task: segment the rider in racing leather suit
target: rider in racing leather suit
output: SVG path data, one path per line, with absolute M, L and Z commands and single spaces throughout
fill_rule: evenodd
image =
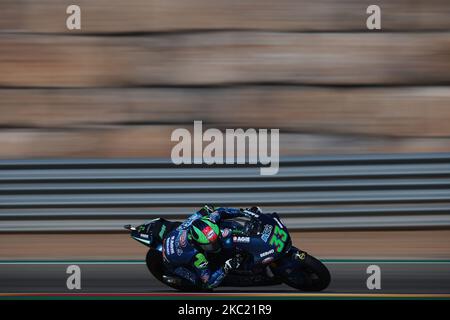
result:
M 164 237 L 162 252 L 164 261 L 173 271 L 177 275 L 195 284 L 200 285 L 204 288 L 212 289 L 218 286 L 230 270 L 238 268 L 240 264 L 239 257 L 235 257 L 226 261 L 224 265 L 212 271 L 208 258 L 208 251 L 202 249 L 191 235 L 192 229 L 196 224 L 206 222 L 206 228 L 210 234 L 214 233 L 209 226 L 213 227 L 218 234 L 217 239 L 221 248 L 213 252 L 218 252 L 227 243 L 232 245 L 230 229 L 226 229 L 219 231 L 217 224 L 220 220 L 246 216 L 244 212 L 239 209 L 233 208 L 215 208 L 206 204 L 203 208 L 191 216 L 184 222 Z

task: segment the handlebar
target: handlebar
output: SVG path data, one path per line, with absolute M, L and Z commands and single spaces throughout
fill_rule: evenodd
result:
M 261 221 L 255 218 L 253 218 L 245 223 L 244 228 L 244 232 L 249 235 L 256 234 L 258 234 L 260 228 L 262 223 Z

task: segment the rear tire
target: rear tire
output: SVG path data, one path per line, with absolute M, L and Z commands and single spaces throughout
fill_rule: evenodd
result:
M 163 282 L 164 269 L 163 266 L 162 254 L 158 251 L 153 249 L 151 249 L 147 252 L 146 257 L 146 263 L 147 267 L 152 275 L 158 280 L 161 282 Z
M 284 282 L 288 285 L 292 287 L 303 291 L 316 292 L 321 291 L 327 288 L 331 280 L 331 277 L 329 271 L 325 265 L 319 260 L 312 256 L 305 253 L 304 259 L 299 259 L 299 268 L 293 272 L 284 279 Z
M 147 252 L 146 259 L 146 263 L 147 267 L 152 275 L 158 280 L 164 284 L 174 289 L 181 291 L 193 292 L 210 291 L 205 289 L 199 288 L 190 283 L 186 280 L 179 278 L 181 283 L 180 284 L 174 283 L 169 283 L 164 280 L 163 276 L 167 274 L 163 264 L 162 254 L 158 250 L 151 249 Z

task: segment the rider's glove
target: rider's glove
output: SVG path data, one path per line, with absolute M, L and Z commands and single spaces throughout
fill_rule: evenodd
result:
M 240 255 L 237 255 L 236 257 L 229 259 L 225 262 L 224 269 L 225 273 L 229 273 L 232 270 L 238 269 L 241 264 L 241 262 L 242 260 Z
M 249 218 L 255 218 L 262 214 L 262 210 L 258 207 L 252 207 L 250 208 L 244 208 L 246 209 L 240 208 L 240 213 Z
M 262 211 L 260 207 L 254 206 L 250 208 L 245 209 L 247 210 L 257 214 L 262 214 Z
M 255 215 L 247 209 L 240 208 L 240 212 L 242 216 L 246 217 L 251 219 L 255 217 Z

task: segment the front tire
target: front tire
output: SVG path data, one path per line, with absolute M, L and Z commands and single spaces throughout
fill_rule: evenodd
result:
M 299 252 L 299 255 L 294 256 L 298 262 L 298 269 L 285 276 L 284 281 L 287 285 L 299 290 L 311 292 L 316 292 L 321 291 L 327 288 L 331 280 L 331 277 L 329 271 L 325 265 L 319 260 L 314 257 L 303 252 Z

